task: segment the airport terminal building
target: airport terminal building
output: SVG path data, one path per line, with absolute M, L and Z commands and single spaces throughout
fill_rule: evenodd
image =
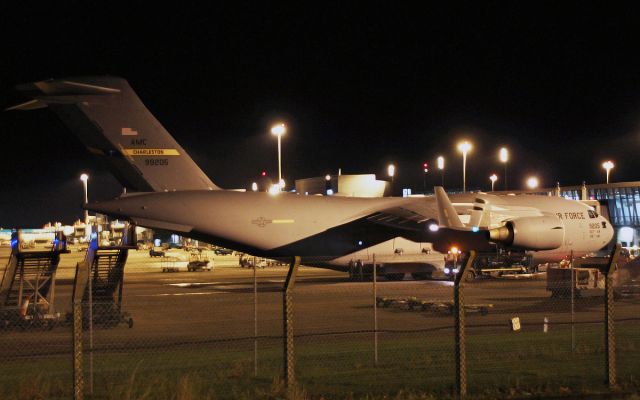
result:
M 604 184 L 586 185 L 560 187 L 560 195 L 566 198 L 577 200 L 584 199 L 597 200 L 601 203 L 603 212 L 608 212 L 608 216 L 612 224 L 616 228 L 617 241 L 626 247 L 639 247 L 640 243 L 640 181 L 624 182 Z

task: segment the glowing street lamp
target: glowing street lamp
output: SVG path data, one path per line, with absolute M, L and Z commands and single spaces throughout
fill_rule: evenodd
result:
M 539 181 L 537 177 L 533 176 L 531 177 L 529 177 L 526 182 L 528 188 L 533 190 L 534 189 L 538 188 L 539 184 Z
M 256 182 L 253 182 L 252 185 L 252 191 L 256 192 L 258 190 L 258 186 Z
M 391 195 L 393 195 L 393 187 L 395 172 L 395 165 L 393 164 L 389 164 L 387 168 L 387 173 L 391 180 Z
M 395 174 L 395 167 L 393 164 L 389 164 L 387 168 L 388 175 L 391 179 L 391 183 L 393 183 L 394 178 Z
M 608 160 L 602 164 L 602 166 L 606 171 L 606 183 L 608 184 L 609 182 L 610 170 L 614 168 L 614 164 L 612 161 Z
M 494 189 L 494 185 L 498 178 L 496 174 L 492 174 L 489 178 L 491 182 L 491 190 L 493 193 Z
M 278 140 L 278 182 L 280 183 L 282 180 L 281 156 L 281 138 L 286 132 L 286 127 L 284 123 L 280 123 L 275 125 L 271 129 L 271 133 L 277 136 Z
M 499 157 L 501 162 L 504 163 L 504 186 L 505 190 L 508 190 L 507 183 L 507 165 L 509 158 L 509 154 L 508 150 L 504 147 L 500 149 L 499 153 Z
M 467 141 L 463 141 L 458 144 L 457 147 L 460 152 L 462 152 L 463 156 L 463 192 L 466 192 L 466 163 L 467 153 L 472 149 L 472 145 Z
M 88 204 L 88 181 L 89 177 L 86 173 L 82 173 L 84 174 L 81 174 L 80 179 L 83 183 L 84 191 L 84 204 Z M 85 225 L 87 225 L 89 220 L 88 215 L 88 210 L 85 209 L 85 217 L 84 222 L 85 220 Z
M 443 156 L 438 156 L 437 161 L 437 166 L 440 171 L 441 177 L 441 184 L 444 188 L 444 174 L 445 160 Z

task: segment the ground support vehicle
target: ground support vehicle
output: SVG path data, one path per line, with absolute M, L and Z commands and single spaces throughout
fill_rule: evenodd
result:
M 531 274 L 537 272 L 537 268 L 533 263 L 533 259 L 531 255 L 515 252 L 494 252 L 490 253 L 479 253 L 473 263 L 472 268 L 467 275 L 467 280 L 470 281 L 480 277 L 502 277 L 510 275 L 527 274 Z M 453 280 L 466 259 L 467 253 L 450 253 L 445 256 L 445 267 L 444 272 L 446 276 Z
M 563 260 L 559 265 L 551 266 L 547 269 L 547 289 L 553 297 L 570 297 L 573 289 L 573 293 L 577 298 L 593 290 L 605 290 L 605 271 L 609 263 L 609 256 L 593 255 L 589 257 L 582 257 L 571 260 Z M 624 297 L 632 297 L 640 294 L 640 260 L 632 258 L 627 250 L 623 248 L 617 260 L 617 269 L 613 276 L 614 293 L 617 298 Z
M 222 248 L 216 248 L 213 252 L 217 255 L 233 255 L 233 250 Z
M 191 252 L 187 266 L 187 270 L 190 272 L 211 271 L 213 268 L 213 261 L 210 261 L 206 255 L 203 256 L 201 252 L 197 251 L 193 251 L 195 252 Z
M 164 272 L 179 272 L 180 270 L 180 264 L 182 264 L 181 260 L 179 258 L 172 256 L 163 256 L 161 259 L 161 271 Z
M 152 247 L 149 251 L 149 252 L 150 257 L 164 257 L 166 253 L 165 252 L 162 248 L 156 247 Z

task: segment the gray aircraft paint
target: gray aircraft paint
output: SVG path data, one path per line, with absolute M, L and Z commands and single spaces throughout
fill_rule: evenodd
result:
M 569 217 L 587 213 L 588 207 L 576 201 L 544 196 L 499 196 L 483 194 L 467 194 L 452 197 L 455 208 L 441 189 L 439 197 L 366 199 L 358 198 L 305 196 L 282 193 L 275 196 L 264 193 L 245 193 L 219 190 L 144 106 L 124 79 L 111 77 L 85 77 L 37 82 L 18 86 L 19 90 L 32 97 L 31 101 L 12 108 L 25 110 L 49 106 L 85 144 L 90 151 L 105 160 L 121 183 L 129 189 L 167 193 L 146 193 L 85 206 L 90 210 L 127 218 L 143 226 L 171 230 L 199 239 L 232 246 L 255 254 L 281 257 L 293 255 L 333 259 L 360 252 L 364 249 L 400 237 L 416 242 L 431 242 L 439 251 L 446 251 L 446 246 L 454 243 L 465 249 L 493 246 L 486 240 L 485 231 L 473 232 L 471 227 L 460 222 L 457 214 L 471 215 L 470 219 L 487 223 L 485 230 L 509 220 L 528 216 L 567 215 L 562 221 L 565 239 L 558 249 L 534 252 L 539 260 L 556 259 L 566 256 L 572 250 L 578 255 L 597 250 L 607 244 L 613 235 L 612 227 L 600 215 L 591 222 L 603 224 L 596 237 L 590 233 L 587 220 Z M 427 224 L 440 220 L 441 229 L 437 233 L 428 231 Z

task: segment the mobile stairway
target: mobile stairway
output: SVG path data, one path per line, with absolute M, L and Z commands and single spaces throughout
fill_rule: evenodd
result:
M 60 259 L 60 254 L 69 252 L 66 248 L 66 238 L 62 232 L 56 232 L 53 238 L 52 247 L 48 250 L 24 250 L 21 231 L 17 230 L 12 233 L 10 257 L 2 278 L 0 286 L 0 328 L 17 328 L 21 329 L 34 328 L 52 328 L 58 320 L 61 314 L 55 311 L 55 278 Z
M 133 325 L 133 318 L 127 313 L 122 311 L 122 305 L 124 281 L 124 270 L 130 249 L 135 249 L 135 225 L 129 225 L 122 239 L 122 244 L 115 246 L 99 246 L 98 235 L 93 233 L 91 237 L 91 241 L 84 260 L 77 263 L 73 294 L 74 303 L 78 296 L 82 295 L 83 328 L 87 329 L 91 320 L 96 327 L 112 328 L 124 322 L 130 329 Z

